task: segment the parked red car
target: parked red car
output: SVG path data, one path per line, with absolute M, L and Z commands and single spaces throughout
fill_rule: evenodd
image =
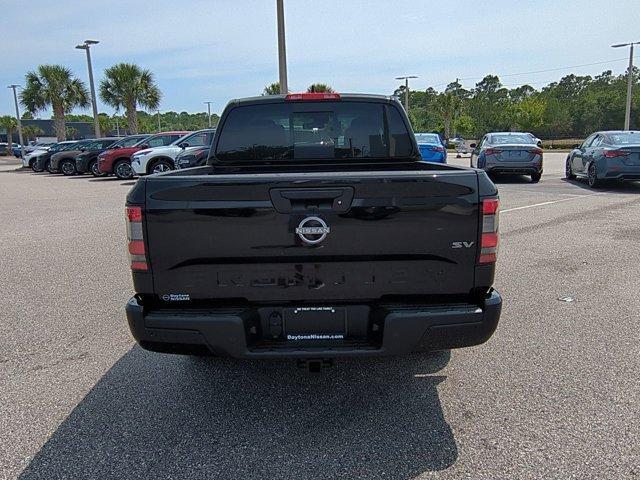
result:
M 100 173 L 109 174 L 114 174 L 120 179 L 129 179 L 133 177 L 134 173 L 131 166 L 131 156 L 139 150 L 161 146 L 166 146 L 172 143 L 189 132 L 185 131 L 174 131 L 170 132 L 163 132 L 146 137 L 136 144 L 130 147 L 107 150 L 102 153 L 98 156 L 98 168 Z

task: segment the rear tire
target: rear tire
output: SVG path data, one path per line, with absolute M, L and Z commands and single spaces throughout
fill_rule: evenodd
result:
M 160 159 L 153 162 L 149 168 L 149 174 L 161 173 L 164 172 L 169 171 L 174 169 L 172 164 L 168 160 Z
M 77 172 L 75 162 L 69 160 L 65 160 L 61 162 L 59 166 L 59 170 L 66 176 L 72 176 L 77 174 Z
M 47 161 L 45 165 L 45 168 L 48 173 L 52 174 L 57 173 L 52 169 L 52 165 L 51 161 Z
M 597 177 L 597 171 L 595 163 L 591 162 L 589 165 L 588 170 L 588 174 L 587 178 L 588 184 L 590 187 L 595 189 L 601 187 L 603 182 Z
M 39 166 L 39 162 L 36 160 L 35 160 L 32 165 L 32 170 L 36 173 L 40 173 L 44 171 L 44 169 L 41 169 Z
M 540 180 L 542 176 L 542 173 L 538 172 L 531 175 L 531 182 L 534 183 L 538 183 Z
M 127 180 L 132 179 L 134 175 L 133 170 L 129 161 L 125 160 L 120 160 L 114 165 L 113 170 L 117 178 L 121 180 Z

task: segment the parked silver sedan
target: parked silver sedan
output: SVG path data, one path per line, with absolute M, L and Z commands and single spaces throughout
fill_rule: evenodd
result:
M 488 174 L 518 174 L 529 175 L 533 184 L 540 181 L 543 171 L 543 151 L 529 133 L 513 132 L 493 132 L 485 135 L 479 144 L 471 144 L 473 151 L 471 155 L 470 166 L 485 170 Z

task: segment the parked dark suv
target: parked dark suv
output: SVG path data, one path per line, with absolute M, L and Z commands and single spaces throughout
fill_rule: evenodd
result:
M 51 158 L 49 171 L 52 173 L 60 172 L 66 176 L 76 175 L 77 171 L 76 166 L 76 157 L 84 152 L 89 151 L 103 150 L 118 140 L 118 137 L 106 138 L 94 139 L 90 141 L 77 143 L 75 148 L 70 149 L 54 154 Z
M 103 176 L 106 174 L 101 174 L 98 170 L 98 166 L 97 159 L 99 154 L 107 150 L 130 147 L 149 136 L 148 134 L 140 134 L 138 135 L 134 135 L 111 139 L 113 140 L 110 144 L 101 146 L 101 148 L 94 148 L 88 149 L 75 157 L 75 163 L 77 174 L 83 174 L 87 172 L 91 173 L 96 177 Z

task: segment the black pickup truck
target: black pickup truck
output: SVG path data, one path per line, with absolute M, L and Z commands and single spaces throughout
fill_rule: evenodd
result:
M 232 100 L 222 114 L 207 165 L 140 178 L 127 196 L 127 229 L 135 294 L 125 308 L 132 335 L 143 348 L 154 351 L 261 359 L 279 357 L 328 360 L 345 356 L 378 356 L 463 347 L 484 343 L 496 329 L 503 300 L 493 288 L 498 233 L 498 190 L 483 171 L 422 161 L 407 117 L 397 100 L 386 96 L 311 93 Z

